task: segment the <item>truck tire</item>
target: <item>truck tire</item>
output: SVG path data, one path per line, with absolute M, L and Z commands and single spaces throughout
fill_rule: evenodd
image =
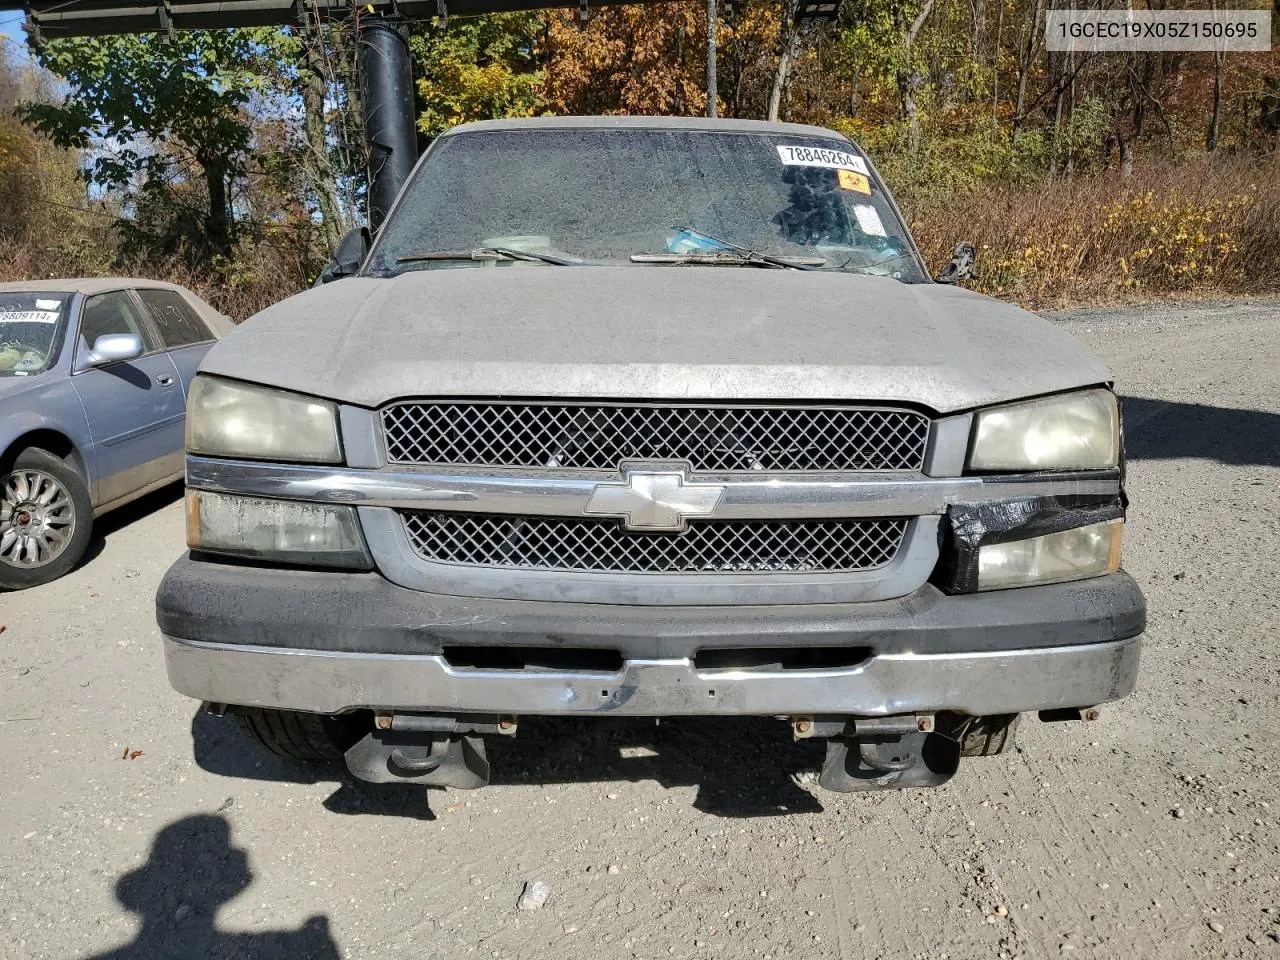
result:
M 0 459 L 0 590 L 18 590 L 50 582 L 70 572 L 86 553 L 92 533 L 93 507 L 86 481 L 71 464 L 43 448 L 30 447 Z
M 340 760 L 348 749 L 372 728 L 367 713 L 344 714 L 339 716 L 249 707 L 239 707 L 234 711 L 238 721 L 251 738 L 277 755 L 304 761 L 320 762 Z
M 1012 749 L 1020 714 L 1008 714 L 979 717 L 974 718 L 966 733 L 962 742 L 962 757 L 994 756 Z

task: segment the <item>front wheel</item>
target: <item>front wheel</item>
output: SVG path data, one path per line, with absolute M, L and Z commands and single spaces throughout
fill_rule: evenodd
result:
M 85 480 L 70 464 L 42 448 L 27 448 L 0 465 L 0 590 L 17 590 L 50 582 L 71 571 L 83 556 L 89 545 L 93 518 L 92 504 Z
M 252 739 L 276 754 L 293 759 L 307 761 L 332 761 L 341 759 L 347 750 L 372 728 L 367 713 L 342 714 L 336 716 L 251 707 L 236 707 L 234 712 L 242 727 Z

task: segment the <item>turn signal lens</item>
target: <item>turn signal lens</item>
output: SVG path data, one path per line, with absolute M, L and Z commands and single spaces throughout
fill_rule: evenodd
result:
M 295 564 L 361 569 L 370 569 L 372 565 L 354 507 L 235 496 L 199 490 L 189 490 L 186 497 L 188 546 L 193 550 L 245 558 Z

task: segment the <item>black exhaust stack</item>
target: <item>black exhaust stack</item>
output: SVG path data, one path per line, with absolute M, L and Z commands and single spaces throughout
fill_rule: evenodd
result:
M 402 19 L 372 14 L 361 16 L 359 27 L 360 61 L 363 84 L 362 97 L 368 155 L 368 207 L 370 228 L 377 231 L 399 191 L 408 179 L 417 157 L 412 78 L 407 25 Z

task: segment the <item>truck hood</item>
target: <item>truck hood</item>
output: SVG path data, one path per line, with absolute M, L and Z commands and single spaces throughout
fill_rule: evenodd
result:
M 1107 370 L 1065 331 L 1014 306 L 953 287 L 930 284 L 908 285 L 880 276 L 738 267 L 555 267 L 524 264 L 411 272 L 393 279 L 351 278 L 307 291 L 263 310 L 210 350 L 201 370 L 370 407 L 412 396 L 643 399 L 885 401 L 913 403 L 944 413 L 1109 381 Z

